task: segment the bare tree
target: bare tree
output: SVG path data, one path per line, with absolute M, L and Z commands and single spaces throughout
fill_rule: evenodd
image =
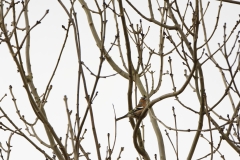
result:
M 166 0 L 162 1 L 124 1 L 120 0 L 98 1 L 64 1 L 58 0 L 58 6 L 65 15 L 63 19 L 62 32 L 65 36 L 62 42 L 57 60 L 50 62 L 51 77 L 43 76 L 49 80 L 45 86 L 38 84 L 33 76 L 40 73 L 34 73 L 31 63 L 31 43 L 39 41 L 31 35 L 40 25 L 47 25 L 43 23 L 48 15 L 49 9 L 33 25 L 29 20 L 32 1 L 5 1 L 1 0 L 0 19 L 1 34 L 0 39 L 1 45 L 5 44 L 16 66 L 26 94 L 20 97 L 28 102 L 29 110 L 33 111 L 34 120 L 28 120 L 30 115 L 20 114 L 24 106 L 16 102 L 14 86 L 10 85 L 9 90 L 12 101 L 21 124 L 13 120 L 13 110 L 10 117 L 6 110 L 6 106 L 0 106 L 0 133 L 6 131 L 11 134 L 6 144 L 1 143 L 0 155 L 2 159 L 10 159 L 12 135 L 21 136 L 48 159 L 75 159 L 90 159 L 90 152 L 96 153 L 97 159 L 120 159 L 125 148 L 121 147 L 118 156 L 116 152 L 113 157 L 115 145 L 123 129 L 117 129 L 120 122 L 116 122 L 116 115 L 121 116 L 119 111 L 131 111 L 136 105 L 141 96 L 147 96 L 147 105 L 137 119 L 129 118 L 133 133 L 133 141 L 125 144 L 133 143 L 136 150 L 139 154 L 139 159 L 167 159 L 168 149 L 175 153 L 176 159 L 199 159 L 220 157 L 225 160 L 223 147 L 228 146 L 238 155 L 240 151 L 239 119 L 240 97 L 239 89 L 240 50 L 239 31 L 239 19 L 227 30 L 227 23 L 223 23 L 223 28 L 219 29 L 223 3 L 222 1 L 214 2 L 213 10 L 209 9 L 210 2 L 205 4 L 200 0 L 183 2 Z M 50 98 L 55 78 L 63 57 L 66 52 L 75 53 L 76 64 L 75 89 L 70 91 L 76 96 L 76 107 L 71 106 L 66 94 L 63 99 L 65 106 L 66 116 L 60 125 L 68 131 L 64 133 L 57 132 L 56 125 L 49 120 L 58 114 L 58 108 L 50 112 L 46 109 L 57 104 L 55 99 Z M 105 126 L 105 122 L 99 126 L 100 117 L 105 117 L 109 122 L 114 122 L 114 127 L 108 129 L 114 131 L 114 137 L 107 133 L 107 146 L 106 151 L 102 153 L 100 143 L 103 137 L 99 135 L 101 128 Z M 157 139 L 154 150 L 157 154 L 153 156 L 146 144 L 150 137 L 147 133 L 142 122 L 147 112 L 151 121 L 151 131 Z M 87 134 L 91 134 L 94 140 L 91 150 L 83 146 L 83 140 Z M 113 88 L 109 88 L 110 92 L 106 90 L 108 81 L 125 89 L 125 95 Z M 119 99 L 126 102 L 127 107 L 120 107 L 109 98 L 113 94 Z M 85 41 L 95 42 L 98 53 L 89 53 L 90 46 L 84 45 Z M 113 108 L 107 110 L 102 104 L 96 102 L 99 96 Z M 193 156 L 203 149 L 196 146 L 203 141 L 208 143 L 204 144 L 204 152 Z M 188 153 L 182 157 L 181 150 L 186 144 L 188 140 L 190 145 L 184 149 Z M 87 26 L 92 35 L 84 35 L 83 26 Z M 0 103 L 7 101 L 8 96 L 4 93 Z M 215 14 L 215 21 L 208 19 L 209 14 Z M 221 43 L 216 42 L 221 32 L 223 38 Z M 45 133 L 36 131 L 36 128 L 41 128 Z M 43 135 L 47 135 L 47 141 L 42 139 Z M 91 128 L 91 133 L 87 133 L 87 127 Z M 168 120 L 173 119 L 173 127 Z M 42 57 L 44 66 L 46 57 Z M 56 88 L 57 92 L 61 92 L 61 88 Z M 224 19 L 224 21 L 235 21 L 230 19 Z M 126 85 L 122 85 L 123 81 L 127 81 Z M 184 139 L 180 139 L 180 135 L 184 135 Z M 239 3 L 234 0 L 234 6 Z M 166 147 L 167 142 L 172 146 Z M 162 132 L 166 133 L 165 139 Z M 1 142 L 6 140 L 0 138 Z M 7 70 L 5 67 L 0 70 Z M 39 46 L 44 47 L 39 42 Z M 69 85 L 70 81 L 64 85 Z M 165 115 L 170 119 L 164 118 Z M 150 128 L 149 122 L 147 127 Z M 65 134 L 65 138 L 61 137 Z

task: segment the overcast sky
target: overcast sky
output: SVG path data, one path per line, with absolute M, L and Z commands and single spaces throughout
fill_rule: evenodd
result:
M 67 26 L 68 18 L 57 1 L 52 1 L 42 0 L 40 1 L 31 1 L 29 8 L 30 25 L 33 26 L 44 14 L 47 9 L 49 9 L 49 13 L 43 21 L 31 33 L 31 62 L 33 73 L 34 82 L 40 96 L 44 93 L 47 84 L 56 64 L 66 32 L 60 27 L 63 25 Z M 76 105 L 76 101 L 78 62 L 76 51 L 73 39 L 72 29 L 69 34 L 69 39 L 63 53 L 59 67 L 52 82 L 53 88 L 45 108 L 49 120 L 54 127 L 59 137 L 65 137 L 67 129 L 67 120 L 63 98 L 67 94 L 69 108 L 75 110 Z M 101 148 L 102 158 L 104 160 L 107 144 L 107 133 L 111 134 L 111 145 L 113 142 L 114 132 L 114 113 L 112 105 L 115 107 L 117 117 L 124 115 L 127 111 L 127 90 L 128 81 L 119 75 L 104 79 L 100 79 L 97 89 L 98 95 L 94 101 L 93 105 L 96 127 Z M 9 90 L 9 85 L 13 85 L 13 90 L 21 113 L 32 123 L 35 119 L 33 113 L 16 66 L 5 44 L 3 42 L 0 46 L 0 98 L 6 93 L 8 96 L 4 98 L 0 105 L 12 119 L 15 123 L 20 125 L 24 131 L 25 127 L 19 118 L 16 113 Z M 177 115 L 178 127 L 181 129 L 196 129 L 198 117 L 187 110 L 183 110 L 173 97 L 156 104 L 153 108 L 159 119 L 169 126 L 174 128 L 174 120 L 172 110 L 173 105 Z M 77 4 L 76 9 L 78 17 L 80 32 L 82 54 L 82 58 L 85 64 L 96 74 L 99 62 L 99 51 L 89 29 L 88 23 L 85 14 L 82 9 L 81 5 Z M 113 158 L 116 159 L 119 153 L 121 147 L 125 147 L 124 151 L 121 156 L 123 160 L 130 159 L 135 159 L 138 155 L 134 148 L 132 141 L 132 131 L 128 118 L 117 122 L 117 138 Z M 216 34 L 211 42 L 212 52 L 218 47 L 217 43 L 223 43 L 223 24 L 227 22 L 227 34 L 229 34 L 239 17 L 239 6 L 224 3 L 222 9 Z M 209 105 L 213 105 L 219 98 L 225 90 L 222 80 L 217 80 L 222 77 L 218 71 L 211 62 L 207 62 L 203 67 L 207 89 L 207 93 Z M 21 137 L 14 135 L 12 142 L 11 159 L 30 159 L 41 160 L 45 158 L 34 148 Z M 152 159 L 154 159 L 154 154 L 158 154 L 156 138 L 148 115 L 144 120 L 146 149 Z M 179 132 L 179 155 L 180 159 L 186 159 L 195 133 Z M 91 152 L 90 159 L 97 159 L 94 144 L 89 115 L 84 128 L 88 129 L 85 138 L 82 143 L 87 152 Z M 214 28 L 219 4 L 219 2 L 211 1 L 205 21 L 209 35 Z M 177 89 L 179 89 L 185 80 L 184 73 L 184 68 L 179 57 L 171 55 L 174 64 L 173 69 L 175 77 L 180 79 L 175 80 Z M 151 24 L 143 20 L 145 32 L 150 24 L 151 28 L 146 40 L 150 43 L 150 47 L 158 49 L 158 29 Z M 195 106 L 197 99 L 190 86 L 180 98 L 187 105 L 198 111 L 200 106 Z M 209 153 L 210 147 L 205 139 L 200 139 L 193 159 L 197 159 Z M 112 16 L 109 11 L 106 41 L 106 46 L 109 47 L 116 33 L 113 23 Z M 164 139 L 167 159 L 175 159 L 175 154 L 167 137 L 164 130 L 166 129 L 163 125 L 159 124 Z M 223 141 L 219 151 L 225 155 L 225 159 L 236 159 L 240 156 Z M 169 76 L 163 76 L 163 86 L 159 92 L 151 98 L 155 98 L 165 93 L 171 92 L 171 80 Z M 230 104 L 228 99 L 221 104 L 217 111 L 221 115 L 232 114 L 230 107 L 226 111 L 226 105 Z M 103 65 L 102 76 L 116 73 L 105 60 Z M 89 92 L 93 89 L 94 77 L 85 69 Z M 0 141 L 4 147 L 10 133 L 0 130 Z M 48 143 L 47 137 L 43 131 L 42 125 L 38 121 L 38 126 L 36 129 L 43 140 Z M 118 50 L 113 48 L 111 55 L 118 64 L 123 68 L 119 57 Z M 141 9 L 147 8 L 146 2 L 142 0 L 136 0 L 131 2 Z M 86 104 L 83 91 L 81 91 L 80 98 L 81 105 L 84 109 L 80 110 L 82 117 L 84 113 Z M 129 14 L 134 25 L 139 22 L 139 17 L 130 9 Z M 175 132 L 167 130 L 172 139 L 175 145 Z M 165 67 L 164 72 L 169 69 L 166 57 Z M 220 155 L 216 153 L 213 159 L 220 159 Z M 181 7 L 186 6 L 186 1 L 179 3 Z M 156 59 L 156 63 L 152 63 L 153 68 L 157 66 L 159 62 Z M 44 150 L 51 155 L 51 151 L 47 148 L 43 147 Z M 99 24 L 99 20 L 93 19 L 97 27 Z M 207 120 L 204 125 L 204 129 L 208 128 Z M 239 29 L 234 32 L 233 41 Z M 202 133 L 209 138 L 209 132 Z M 193 16 L 189 10 L 187 17 Z M 236 104 L 239 98 L 233 97 Z M 89 7 L 93 6 L 92 2 L 88 2 Z M 219 141 L 214 141 L 215 148 Z M 173 46 L 165 46 L 167 50 Z M 203 1 L 204 9 L 207 2 Z M 23 21 L 19 26 L 24 27 Z M 138 98 L 142 97 L 138 91 Z M 64 2 L 69 7 L 68 1 Z M 75 112 L 71 117 L 74 119 Z M 232 47 L 230 42 L 229 49 Z M 198 38 L 202 40 L 203 36 Z M 216 137 L 220 134 L 214 134 Z

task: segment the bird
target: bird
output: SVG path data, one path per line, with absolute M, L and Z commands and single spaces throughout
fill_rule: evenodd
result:
M 120 120 L 124 118 L 130 117 L 131 118 L 139 118 L 141 114 L 144 109 L 144 106 L 145 108 L 147 104 L 147 100 L 145 96 L 143 96 L 139 101 L 138 105 L 133 109 L 130 111 L 125 115 L 116 119 L 116 121 Z M 146 111 L 146 114 L 142 117 L 145 118 L 147 114 L 147 113 Z

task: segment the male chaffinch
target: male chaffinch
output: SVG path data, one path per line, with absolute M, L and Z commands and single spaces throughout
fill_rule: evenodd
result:
M 144 97 L 140 97 L 142 98 L 140 99 L 138 104 L 135 108 L 130 111 L 125 115 L 116 119 L 116 121 L 117 121 L 124 118 L 128 117 L 135 118 L 139 118 L 144 108 L 144 106 L 145 108 L 147 104 L 147 100 L 145 96 Z M 146 114 L 142 117 L 144 118 L 146 117 L 147 113 L 146 111 Z

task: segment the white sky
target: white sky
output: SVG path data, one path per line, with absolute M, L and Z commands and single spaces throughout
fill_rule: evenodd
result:
M 68 18 L 57 1 L 51 1 L 44 0 L 40 1 L 31 1 L 29 8 L 30 25 L 34 25 L 36 21 L 40 19 L 47 9 L 50 11 L 46 18 L 31 33 L 31 61 L 35 86 L 40 95 L 43 93 L 55 66 L 65 35 L 61 25 L 67 26 Z M 49 120 L 54 127 L 58 135 L 65 138 L 67 123 L 63 96 L 67 94 L 69 107 L 74 110 L 76 106 L 76 92 L 78 65 L 77 56 L 73 39 L 73 32 L 71 30 L 67 44 L 61 59 L 60 65 L 52 82 L 53 88 L 50 94 L 47 105 L 45 107 Z M 101 79 L 97 87 L 98 95 L 93 104 L 96 127 L 101 148 L 102 160 L 105 156 L 107 143 L 107 133 L 111 133 L 111 146 L 113 142 L 114 130 L 114 117 L 112 103 L 115 107 L 117 117 L 124 115 L 127 111 L 127 90 L 128 81 L 119 75 L 109 78 Z M 0 97 L 7 93 L 8 96 L 0 103 L 0 105 L 12 119 L 15 123 L 21 125 L 24 131 L 25 125 L 18 119 L 9 90 L 9 85 L 13 85 L 13 90 L 21 113 L 31 122 L 35 119 L 30 105 L 27 100 L 27 95 L 24 89 L 15 64 L 5 44 L 3 42 L 0 46 Z M 177 115 L 178 125 L 179 129 L 196 129 L 198 118 L 199 117 L 182 108 L 172 97 L 156 104 L 153 108 L 158 118 L 170 127 L 174 127 L 174 120 L 172 114 L 172 106 L 174 106 Z M 82 57 L 86 65 L 96 74 L 99 62 L 99 51 L 88 27 L 85 14 L 76 0 L 76 8 L 80 30 Z M 117 129 L 117 138 L 113 158 L 116 159 L 119 153 L 121 147 L 125 147 L 124 151 L 121 156 L 123 160 L 130 159 L 136 159 L 137 153 L 134 148 L 132 141 L 132 130 L 127 118 L 118 122 Z M 203 66 L 206 85 L 208 102 L 210 106 L 214 104 L 225 91 L 223 85 L 220 74 L 210 61 Z M 217 43 L 222 43 L 223 31 L 222 27 L 225 22 L 227 23 L 227 35 L 238 19 L 239 10 L 238 6 L 224 3 L 222 10 L 217 32 L 211 43 L 212 53 L 217 47 Z M 41 160 L 45 158 L 21 137 L 14 135 L 12 143 L 11 159 L 32 159 Z M 154 154 L 158 154 L 156 139 L 151 124 L 149 116 L 144 119 L 145 131 L 146 149 L 152 159 L 154 159 Z M 180 159 L 186 159 L 194 136 L 194 133 L 179 132 L 179 155 Z M 185 79 L 183 70 L 185 69 L 180 59 L 176 56 L 171 55 L 173 62 L 173 70 L 177 89 L 180 88 Z M 88 129 L 86 136 L 82 143 L 87 152 L 91 152 L 90 159 L 97 159 L 93 139 L 90 122 L 88 117 L 84 128 Z M 187 87 L 183 94 L 179 97 L 185 104 L 198 111 L 199 107 L 196 96 L 190 87 Z M 208 34 L 213 30 L 218 8 L 219 2 L 211 1 L 205 22 L 209 28 Z M 158 49 L 158 29 L 151 24 L 143 20 L 145 32 L 150 24 L 151 30 L 146 40 L 150 43 L 150 47 Z M 210 147 L 204 139 L 200 138 L 193 160 L 209 153 Z M 109 11 L 106 44 L 109 47 L 116 33 L 113 22 L 111 13 Z M 219 151 L 225 155 L 225 159 L 236 159 L 240 156 L 223 141 Z M 165 128 L 159 124 L 164 140 L 167 159 L 176 159 L 170 143 L 165 133 Z M 163 94 L 171 92 L 170 76 L 164 76 L 161 90 L 157 94 L 152 97 L 153 99 Z M 219 114 L 225 117 L 232 112 L 228 98 L 226 98 L 217 110 Z M 88 88 L 90 94 L 93 87 L 94 79 L 86 69 L 85 74 L 87 77 Z M 113 49 L 110 54 L 119 66 L 123 68 L 119 58 L 119 54 L 117 49 Z M 107 75 L 115 73 L 105 61 L 103 66 L 102 75 Z M 147 6 L 146 1 L 140 0 L 131 1 L 143 10 Z M 81 116 L 83 116 L 86 104 L 82 90 L 80 96 L 81 102 Z M 0 142 L 5 145 L 6 137 L 11 133 L 0 130 Z M 48 142 L 42 127 L 38 125 L 39 136 L 46 142 Z M 129 11 L 133 24 L 139 23 L 139 19 L 134 12 Z M 175 132 L 167 130 L 174 144 L 175 144 Z M 164 71 L 169 70 L 169 66 L 167 62 L 168 56 L 165 59 L 165 66 Z M 157 58 L 152 63 L 153 68 L 159 64 Z M 48 148 L 43 147 L 44 150 L 50 154 L 52 153 Z M 220 159 L 219 154 L 215 153 L 214 159 Z M 204 136 L 209 137 L 209 132 L 203 132 Z M 218 144 L 217 137 L 214 143 L 215 148 Z M 165 46 L 167 52 L 172 46 Z M 207 120 L 204 125 L 204 129 L 208 127 Z M 235 105 L 239 98 L 234 97 Z M 234 33 L 233 38 L 234 39 L 239 27 Z M 186 7 L 186 0 L 181 5 Z M 188 17 L 193 16 L 189 10 Z M 97 27 L 99 21 L 94 19 Z M 233 44 L 229 43 L 229 51 Z M 220 62 L 226 63 L 221 58 Z M 202 6 L 206 6 L 205 0 Z M 88 2 L 90 8 L 92 2 Z M 25 25 L 20 23 L 21 28 Z M 219 137 L 218 133 L 213 136 Z M 124 44 L 122 41 L 122 46 L 124 49 Z M 136 59 L 136 54 L 132 56 Z M 132 44 L 132 48 L 136 47 Z M 149 52 L 145 50 L 146 54 Z

